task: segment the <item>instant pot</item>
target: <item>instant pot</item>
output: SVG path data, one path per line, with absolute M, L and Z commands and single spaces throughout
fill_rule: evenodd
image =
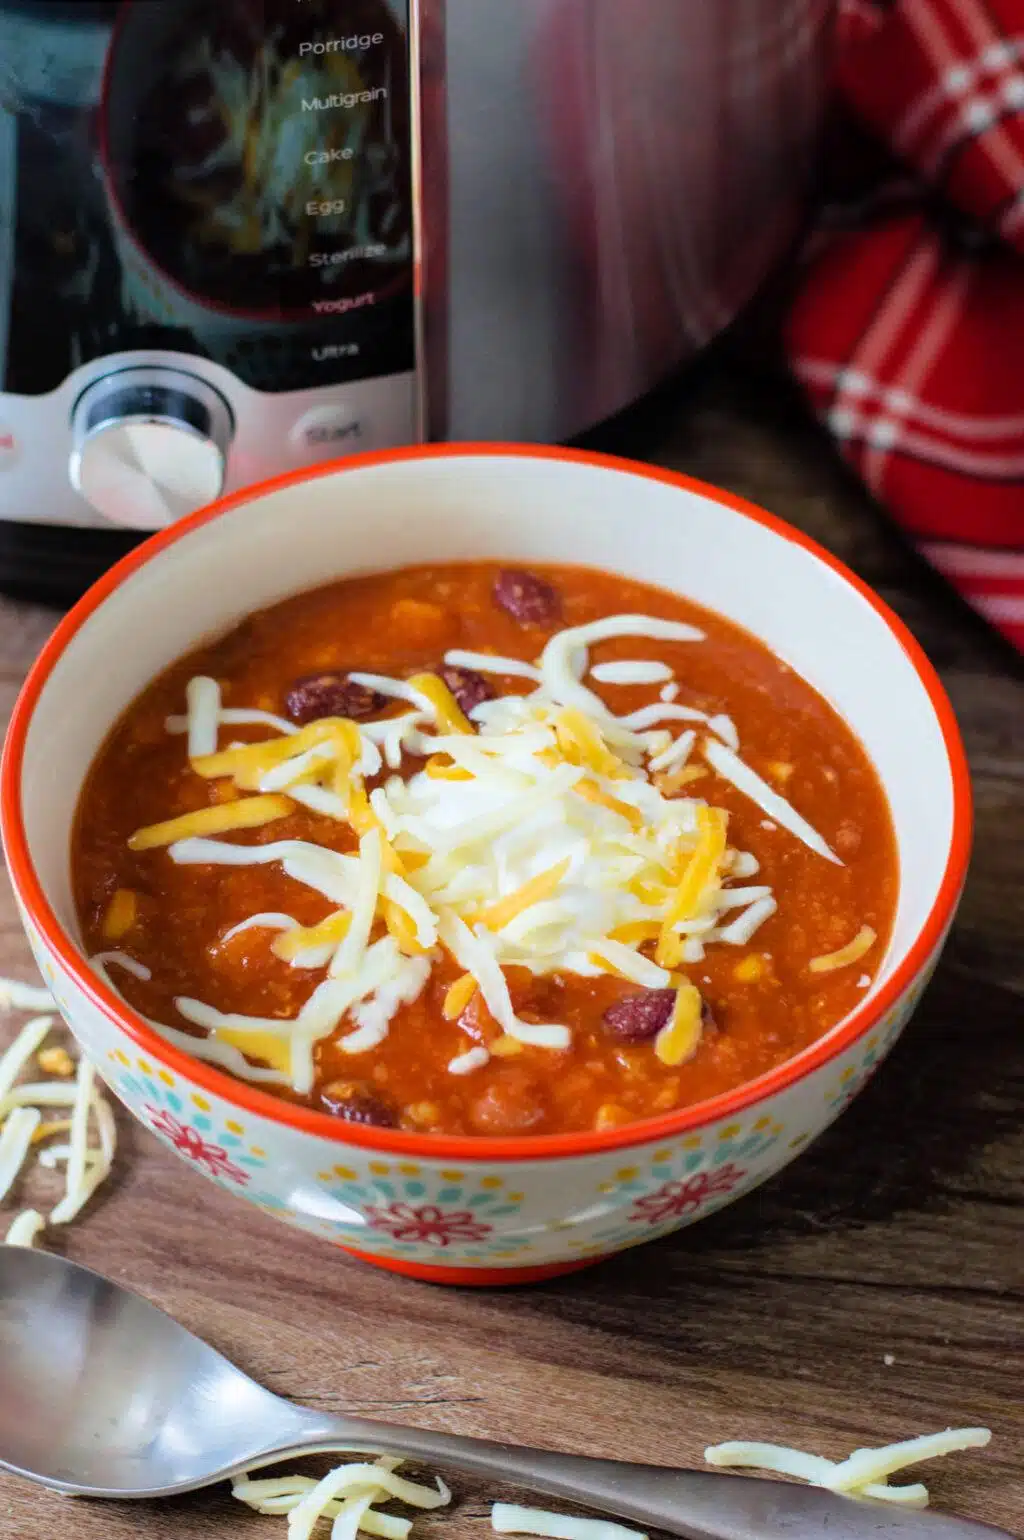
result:
M 343 453 L 429 439 L 563 440 L 618 411 L 703 347 L 735 315 L 792 235 L 822 107 L 830 0 L 216 0 L 0 0 L 0 582 L 69 594 L 132 541 L 231 489 Z

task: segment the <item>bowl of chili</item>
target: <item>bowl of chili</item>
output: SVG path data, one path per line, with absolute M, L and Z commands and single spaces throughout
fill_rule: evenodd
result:
M 564 449 L 470 445 L 362 455 L 235 494 L 156 536 L 110 571 L 57 627 L 24 685 L 4 748 L 1 807 L 3 840 L 24 924 L 42 972 L 83 1048 L 128 1109 L 199 1172 L 260 1208 L 380 1266 L 435 1282 L 497 1284 L 543 1279 L 672 1232 L 739 1198 L 789 1162 L 849 1104 L 899 1036 L 940 954 L 964 882 L 972 825 L 968 773 L 954 715 L 934 671 L 902 624 L 860 580 L 808 538 L 742 500 L 672 473 Z

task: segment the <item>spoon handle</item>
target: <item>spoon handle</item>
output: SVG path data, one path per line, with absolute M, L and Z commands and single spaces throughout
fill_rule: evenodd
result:
M 400 1428 L 361 1419 L 316 1417 L 302 1443 L 274 1456 L 303 1452 L 387 1453 L 593 1507 L 633 1523 L 670 1532 L 687 1540 L 821 1540 L 826 1533 L 830 1540 L 1013 1540 L 1004 1531 L 971 1521 L 879 1503 L 856 1501 L 823 1490 L 746 1477 L 680 1470 L 544 1451 L 423 1429 Z

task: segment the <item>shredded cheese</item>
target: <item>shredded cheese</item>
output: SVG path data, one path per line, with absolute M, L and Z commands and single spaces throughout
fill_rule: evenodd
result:
M 80 1059 L 74 1084 L 64 1078 L 75 1067 L 64 1046 L 43 1046 L 56 1018 L 51 1015 L 32 1019 L 23 1026 L 0 1059 L 0 1202 L 7 1196 L 36 1146 L 35 1164 L 51 1169 L 66 1159 L 65 1197 L 52 1212 L 51 1221 L 59 1224 L 73 1218 L 110 1172 L 116 1148 L 116 1131 L 111 1110 L 96 1088 L 95 1073 L 87 1061 Z M 15 1216 L 8 1229 L 5 1243 L 30 1247 L 44 1227 L 44 1220 L 34 1208 Z M 30 986 L 12 986 L 0 980 L 0 994 L 7 991 L 27 1009 L 50 998 L 44 991 Z M 54 1080 L 30 1082 L 17 1079 L 35 1054 L 42 1072 L 60 1077 Z M 55 1106 L 70 1107 L 71 1117 L 43 1119 L 41 1109 Z M 70 1133 L 67 1146 L 45 1143 L 59 1133 Z M 90 1116 L 95 1120 L 96 1142 L 89 1144 Z
M 811 959 L 808 965 L 809 971 L 813 973 L 827 973 L 850 965 L 860 960 L 871 948 L 877 939 L 876 932 L 868 925 L 863 925 L 853 939 L 843 947 L 829 954 L 823 954 Z
M 645 1533 L 610 1521 L 561 1514 L 504 1503 L 494 1503 L 491 1512 L 491 1524 L 495 1533 L 545 1537 L 549 1540 L 646 1540 Z
M 466 668 L 481 673 L 509 677 L 525 678 L 539 684 L 542 677 L 539 669 L 520 660 L 502 656 L 457 649 L 451 649 L 445 655 L 445 663 L 451 667 Z
M 330 912 L 318 925 L 300 926 L 287 913 L 267 912 L 244 917 L 220 938 L 225 943 L 247 930 L 278 932 L 257 942 L 290 967 L 324 974 L 292 1020 L 224 1013 L 202 1001 L 178 998 L 178 1013 L 208 1035 L 196 1039 L 168 1024 L 152 1023 L 167 1040 L 252 1081 L 281 1081 L 304 1093 L 312 1086 L 317 1042 L 333 1033 L 346 1054 L 365 1054 L 382 1041 L 398 1008 L 416 998 L 445 951 L 463 971 L 444 997 L 443 1015 L 456 1021 L 476 993 L 503 1033 L 491 1050 L 499 1056 L 528 1046 L 560 1051 L 571 1046 L 571 1032 L 562 1022 L 522 1022 L 513 1010 L 505 969 L 596 977 L 609 971 L 644 988 L 677 987 L 674 1015 L 651 1050 L 667 1064 L 682 1064 L 700 1048 L 700 1015 L 677 969 L 700 962 L 710 945 L 744 945 L 777 907 L 770 883 L 742 886 L 758 870 L 755 858 L 727 848 L 727 813 L 694 796 L 690 784 L 711 771 L 689 762 L 703 723 L 705 761 L 824 858 L 837 860 L 820 836 L 737 756 L 738 734 L 732 718 L 681 704 L 669 665 L 654 657 L 591 663 L 590 648 L 614 637 L 699 642 L 704 634 L 692 626 L 643 615 L 615 615 L 553 635 L 537 664 L 453 649 L 445 664 L 528 681 L 529 691 L 488 698 L 466 715 L 438 672 L 399 679 L 357 672 L 351 680 L 409 709 L 360 724 L 335 716 L 297 728 L 255 708 L 223 708 L 214 680 L 194 679 L 186 692 L 187 716 L 168 720 L 169 731 L 187 730 L 191 769 L 228 800 L 135 832 L 129 844 L 139 852 L 165 850 L 176 864 L 271 865 L 328 900 Z M 354 832 L 359 848 L 339 853 L 331 829 L 326 840 L 284 839 L 258 843 L 219 838 L 285 817 L 297 804 Z M 582 681 L 589 675 L 595 683 L 662 686 L 659 700 L 619 717 Z M 219 748 L 218 727 L 230 721 L 265 725 L 274 736 Z M 450 1062 L 457 1075 L 483 1061 L 469 1048 Z M 105 953 L 94 962 L 114 961 L 139 977 L 138 964 L 125 953 Z
M 782 797 L 776 792 L 729 748 L 713 739 L 705 739 L 702 746 L 704 755 L 714 770 L 757 804 L 774 821 L 787 829 L 811 849 L 836 865 L 843 864 L 816 830 Z
M 0 1105 L 4 1101 L 22 1070 L 39 1050 L 56 1020 L 52 1015 L 34 1018 L 25 1024 L 0 1058 Z
M 190 680 L 186 688 L 187 755 L 191 759 L 216 752 L 221 705 L 221 694 L 219 685 L 216 680 L 202 675 Z
M 137 830 L 128 840 L 129 848 L 138 852 L 171 845 L 182 840 L 259 827 L 288 816 L 292 810 L 293 803 L 286 797 L 274 795 L 257 795 L 225 804 L 212 806 Z
M 5 1120 L 0 1136 L 0 1202 L 6 1197 L 19 1175 L 30 1150 L 36 1129 L 42 1117 L 38 1108 L 26 1108 L 14 1109 Z
M 52 994 L 46 988 L 26 984 L 16 980 L 0 979 L 0 1009 L 18 1011 L 52 1011 L 55 1004 Z
M 663 663 L 651 660 L 621 660 L 595 664 L 590 671 L 591 677 L 599 683 L 638 686 L 664 683 L 672 679 L 672 670 Z
M 672 1068 L 687 1062 L 696 1054 L 702 1035 L 702 1001 L 699 991 L 690 982 L 685 982 L 678 987 L 671 1017 L 655 1038 L 655 1052 L 660 1061 Z
M 846 1460 L 838 1463 L 788 1447 L 756 1442 L 736 1441 L 709 1447 L 705 1452 L 705 1460 L 714 1466 L 754 1468 L 793 1476 L 829 1490 L 851 1496 L 914 1507 L 925 1507 L 928 1503 L 928 1489 L 922 1485 L 890 1487 L 887 1477 L 916 1464 L 968 1449 L 987 1447 L 992 1433 L 984 1427 L 947 1430 L 878 1448 L 857 1450 Z
M 253 929 L 268 929 L 280 931 L 289 931 L 299 928 L 299 922 L 289 915 L 282 912 L 264 911 L 251 916 L 228 929 L 221 938 L 222 942 L 228 942 L 240 934 Z
M 490 1061 L 490 1052 L 482 1046 L 477 1046 L 452 1059 L 447 1065 L 449 1073 L 460 1076 L 465 1075 L 485 1066 Z
M 8 1245 L 31 1248 L 46 1226 L 41 1213 L 31 1208 L 18 1214 L 7 1229 L 4 1243 Z
M 377 1511 L 375 1504 L 393 1499 L 425 1511 L 449 1505 L 452 1493 L 438 1477 L 436 1490 L 396 1475 L 400 1460 L 382 1456 L 374 1463 L 343 1463 L 319 1480 L 299 1475 L 281 1475 L 255 1480 L 244 1473 L 233 1481 L 232 1496 L 260 1514 L 288 1517 L 288 1540 L 310 1540 L 320 1519 L 333 1520 L 332 1537 L 353 1540 L 360 1531 L 387 1540 L 409 1540 L 411 1521 Z M 788 1476 L 853 1497 L 905 1508 L 926 1508 L 929 1493 L 923 1484 L 890 1487 L 886 1477 L 917 1462 L 988 1444 L 991 1436 L 987 1428 L 951 1430 L 874 1450 L 860 1450 L 841 1463 L 791 1448 L 766 1443 L 739 1441 L 708 1447 L 704 1459 L 715 1467 L 753 1468 Z M 648 1540 L 644 1533 L 611 1520 L 589 1518 L 499 1502 L 491 1506 L 491 1527 L 496 1534 L 537 1536 L 545 1540 Z

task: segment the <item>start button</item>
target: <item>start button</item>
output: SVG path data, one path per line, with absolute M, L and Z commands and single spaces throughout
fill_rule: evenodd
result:
M 302 416 L 293 427 L 290 435 L 291 445 L 304 454 L 331 453 L 341 451 L 348 447 L 358 445 L 362 437 L 362 425 L 349 407 L 342 403 L 319 405 Z

